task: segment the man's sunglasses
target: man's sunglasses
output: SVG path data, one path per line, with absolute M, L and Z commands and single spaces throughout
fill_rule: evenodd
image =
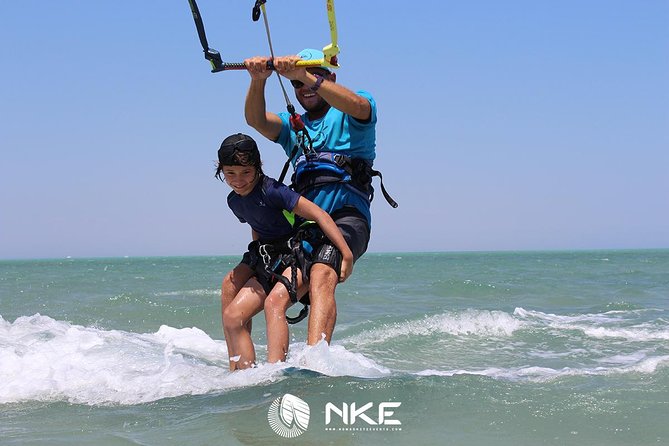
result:
M 292 86 L 296 89 L 301 89 L 304 85 L 304 83 L 300 81 L 296 80 L 291 80 L 290 82 Z M 331 73 L 327 72 L 309 72 L 312 74 L 318 75 L 323 77 L 326 78 Z

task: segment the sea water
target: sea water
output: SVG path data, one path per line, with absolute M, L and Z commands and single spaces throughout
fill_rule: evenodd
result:
M 669 444 L 669 250 L 623 251 L 367 254 L 356 264 L 353 276 L 337 290 L 338 318 L 332 345 L 306 346 L 306 321 L 291 327 L 290 353 L 285 364 L 267 364 L 263 314 L 254 319 L 253 334 L 259 361 L 257 368 L 231 373 L 221 327 L 219 286 L 223 275 L 239 261 L 234 257 L 69 259 L 0 262 L 0 444 L 99 445 L 229 445 L 233 444 L 500 445 L 634 445 Z M 309 425 L 295 438 L 283 438 L 272 429 L 267 419 L 272 402 L 290 393 L 309 405 Z

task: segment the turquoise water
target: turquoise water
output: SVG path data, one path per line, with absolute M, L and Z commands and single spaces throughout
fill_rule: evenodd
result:
M 0 444 L 127 445 L 332 444 L 391 444 L 506 445 L 555 444 L 622 445 L 669 444 L 669 250 L 637 251 L 369 254 L 359 261 L 351 279 L 337 290 L 339 316 L 332 345 L 305 346 L 306 322 L 293 327 L 289 357 L 285 364 L 265 364 L 264 320 L 260 315 L 253 326 L 260 365 L 255 369 L 233 373 L 227 372 L 227 355 L 220 325 L 219 283 L 237 259 L 232 257 L 75 259 L 0 262 Z M 268 412 L 273 400 L 289 393 L 302 399 L 311 408 L 308 428 L 297 438 L 283 439 L 269 427 Z M 325 422 L 328 402 L 341 410 L 343 404 L 372 405 L 349 425 L 331 410 L 330 425 Z M 387 402 L 397 404 L 385 418 L 402 424 L 378 424 L 379 406 Z

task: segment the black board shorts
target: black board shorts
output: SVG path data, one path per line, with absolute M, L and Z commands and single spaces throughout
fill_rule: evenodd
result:
M 352 252 L 355 263 L 367 250 L 371 232 L 366 218 L 354 207 L 347 206 L 334 212 L 331 216 L 335 223 L 338 227 Z M 341 269 L 342 254 L 321 231 L 317 229 L 321 234 L 320 243 L 314 246 L 313 252 L 309 255 L 305 253 L 305 257 L 302 262 L 304 266 L 304 273 L 308 279 L 311 267 L 314 263 L 321 263 L 329 265 L 339 274 Z

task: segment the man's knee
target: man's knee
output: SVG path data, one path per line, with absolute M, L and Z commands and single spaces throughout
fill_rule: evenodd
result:
M 310 277 L 310 299 L 312 303 L 318 301 L 322 303 L 330 301 L 334 301 L 335 289 L 338 282 L 338 277 L 337 273 L 330 265 L 317 263 L 312 266 Z
M 322 263 L 315 263 L 312 267 L 310 273 L 310 283 L 318 287 L 325 286 L 334 288 L 338 282 L 338 275 L 335 269 L 330 265 Z

